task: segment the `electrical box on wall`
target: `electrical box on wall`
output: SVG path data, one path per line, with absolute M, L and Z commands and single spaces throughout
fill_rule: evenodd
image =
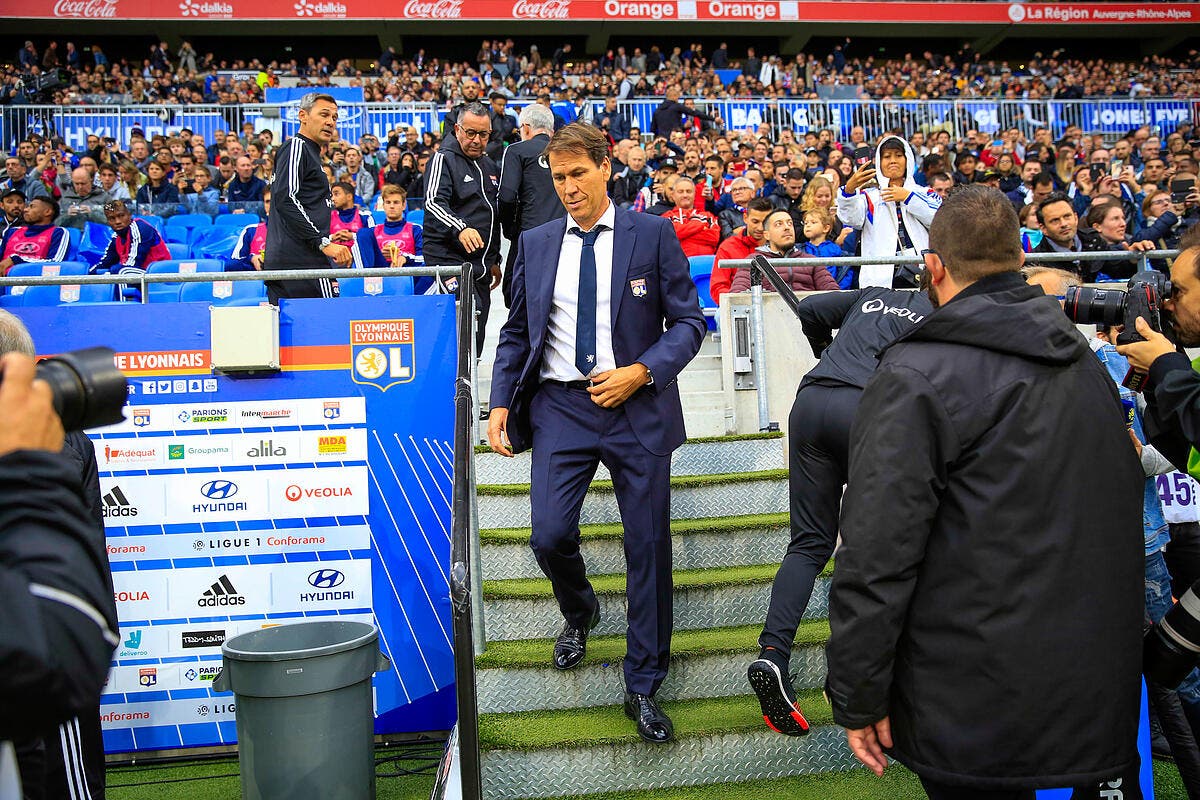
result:
M 211 331 L 211 356 L 213 369 L 225 373 L 246 372 L 280 371 L 279 310 L 277 306 L 264 303 L 256 306 L 215 306 L 210 309 Z

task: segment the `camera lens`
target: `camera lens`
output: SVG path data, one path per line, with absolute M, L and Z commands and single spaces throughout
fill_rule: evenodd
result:
M 1126 292 L 1119 290 L 1105 290 L 1086 287 L 1072 286 L 1067 289 L 1064 304 L 1064 310 L 1069 318 L 1075 323 L 1111 326 L 1123 324 L 1127 296 Z
M 37 377 L 47 382 L 51 387 L 55 409 L 62 421 L 65 430 L 72 431 L 119 423 L 125 418 L 122 412 L 127 396 L 127 385 L 125 377 L 114 365 L 114 351 L 108 348 L 96 347 L 69 352 L 41 361 L 37 367 Z
M 1165 688 L 1176 688 L 1200 660 L 1200 598 L 1196 593 L 1198 581 L 1180 598 L 1178 603 L 1145 635 L 1143 646 L 1143 669 L 1146 676 Z

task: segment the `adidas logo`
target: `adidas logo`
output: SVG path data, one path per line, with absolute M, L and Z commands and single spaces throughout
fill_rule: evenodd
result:
M 136 517 L 138 513 L 138 508 L 132 505 L 118 485 L 114 486 L 112 490 L 103 496 L 102 514 L 104 518 L 117 517 Z
M 474 179 L 469 175 L 465 175 L 463 181 L 464 183 L 473 182 Z
M 196 604 L 201 607 L 210 607 L 244 605 L 246 599 L 241 596 L 226 575 L 222 575 L 209 589 L 203 592 Z

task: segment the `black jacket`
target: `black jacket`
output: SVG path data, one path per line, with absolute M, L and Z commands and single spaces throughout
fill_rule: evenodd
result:
M 499 263 L 500 234 L 497 204 L 499 172 L 494 163 L 485 155 L 474 161 L 463 153 L 457 139 L 450 135 L 428 162 L 425 177 L 424 257 L 428 266 L 460 265 L 467 261 L 475 266 L 477 279 L 481 279 L 488 273 L 486 268 Z M 485 243 L 484 247 L 470 254 L 466 253 L 458 238 L 459 232 L 469 227 L 476 229 Z
M 1144 476 L 1126 430 L 1115 384 L 1058 304 L 1011 272 L 975 282 L 884 351 L 863 395 L 851 436 L 848 488 L 842 502 L 841 537 L 831 592 L 827 690 L 837 724 L 856 729 L 890 716 L 894 757 L 919 774 L 943 783 L 995 789 L 1094 785 L 1136 765 L 1144 588 L 1141 526 Z
M 330 236 L 331 203 L 329 183 L 322 169 L 319 145 L 298 133 L 282 145 L 275 159 L 275 169 L 272 185 L 272 202 L 268 220 L 265 256 L 267 269 L 317 269 L 331 267 L 330 259 L 321 252 L 322 241 Z M 334 288 L 330 280 L 271 282 L 273 291 L 284 297 L 334 297 Z
M 634 202 L 640 189 L 646 186 L 646 180 L 652 177 L 652 173 L 646 166 L 639 171 L 635 172 L 627 166 L 612 177 L 610 185 L 610 196 L 613 202 L 619 206 L 626 207 Z
M 611 112 L 603 110 L 596 114 L 594 121 L 595 126 L 602 129 L 614 143 L 629 138 L 631 126 L 629 121 L 619 108 Z
M 1080 256 L 1081 258 L 1064 262 L 1054 262 L 1051 266 L 1073 272 L 1084 282 L 1094 282 L 1101 271 L 1112 278 L 1126 278 L 1131 276 L 1137 267 L 1137 260 L 1132 258 L 1127 261 L 1096 261 Z M 1100 252 L 1120 251 L 1121 247 L 1109 243 L 1093 230 L 1080 228 L 1077 233 L 1080 244 L 1078 252 L 1082 254 Z M 1048 237 L 1044 236 L 1038 246 L 1034 248 L 1033 253 L 1051 253 L 1056 252 Z
M 79 467 L 72 459 L 44 452 L 20 451 L 0 458 L 0 481 L 5 497 L 0 506 L 0 604 L 0 707 L 0 739 L 27 739 L 42 735 L 61 722 L 97 705 L 117 636 L 117 620 L 103 552 L 103 533 L 98 520 L 81 500 Z
M 1148 403 L 1145 418 L 1146 433 L 1151 444 L 1181 471 L 1187 472 L 1189 452 L 1194 447 L 1200 447 L 1200 377 L 1185 354 L 1177 352 L 1158 357 L 1151 366 L 1144 395 Z
M 498 195 L 499 221 L 504 237 L 511 242 L 502 284 L 503 295 L 507 303 L 510 296 L 512 266 L 516 259 L 517 241 L 520 234 L 544 223 L 565 216 L 565 210 L 555 190 L 544 151 L 549 141 L 549 135 L 539 134 L 530 139 L 505 148 L 500 171 L 500 183 Z
M 832 292 L 807 296 L 800 302 L 799 315 L 803 331 L 820 362 L 802 378 L 800 388 L 812 383 L 864 388 L 875 371 L 878 355 L 885 347 L 925 319 L 934 310 L 925 293 L 872 287 L 858 290 Z
M 711 122 L 715 121 L 714 117 L 706 113 L 694 109 L 690 109 L 681 102 L 665 100 L 654 111 L 652 118 L 651 131 L 657 136 L 668 136 L 674 131 L 683 127 L 682 119 L 684 115 Z

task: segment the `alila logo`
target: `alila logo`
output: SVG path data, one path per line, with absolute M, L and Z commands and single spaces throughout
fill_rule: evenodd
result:
M 115 517 L 136 517 L 139 509 L 130 502 L 119 486 L 114 486 L 112 490 L 103 496 L 102 516 L 106 518 Z
M 239 594 L 227 575 L 222 575 L 209 589 L 205 590 L 197 601 L 197 605 L 201 607 L 237 606 L 245 604 L 245 598 Z

